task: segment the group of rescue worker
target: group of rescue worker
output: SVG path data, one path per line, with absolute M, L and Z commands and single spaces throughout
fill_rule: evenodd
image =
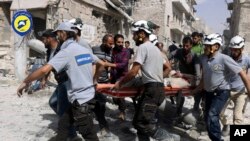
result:
M 191 36 L 185 36 L 182 41 L 182 48 L 177 47 L 175 52 L 168 58 L 163 50 L 163 43 L 159 42 L 157 38 L 152 37 L 153 33 L 153 29 L 148 21 L 142 20 L 134 22 L 131 26 L 133 37 L 137 50 L 132 59 L 132 65 L 129 70 L 129 66 L 132 53 L 131 49 L 124 47 L 124 37 L 120 34 L 107 34 L 103 37 L 101 46 L 91 47 L 81 36 L 81 32 L 83 25 L 82 20 L 78 18 L 60 23 L 56 29 L 48 29 L 42 32 L 41 37 L 42 41 L 47 49 L 47 63 L 24 79 L 22 83 L 17 90 L 18 97 L 22 95 L 23 90 L 27 89 L 32 81 L 42 78 L 41 87 L 44 87 L 50 73 L 53 73 L 58 84 L 49 101 L 51 107 L 59 117 L 56 140 L 61 141 L 77 138 L 77 130 L 86 141 L 98 141 L 97 131 L 92 127 L 94 126 L 92 114 L 93 111 L 99 124 L 100 130 L 108 137 L 110 133 L 108 123 L 105 118 L 105 110 L 106 96 L 96 91 L 96 85 L 102 83 L 114 83 L 113 90 L 120 90 L 124 85 L 140 74 L 144 90 L 137 100 L 133 120 L 133 125 L 137 132 L 139 140 L 144 141 L 148 141 L 152 138 L 161 141 L 166 141 L 170 140 L 181 141 L 180 136 L 169 132 L 163 128 L 157 125 L 157 119 L 156 115 L 158 108 L 163 102 L 165 98 L 164 85 L 164 78 L 168 77 L 172 68 L 171 59 L 178 63 L 178 71 L 172 76 L 185 78 L 191 75 L 195 77 L 195 84 L 196 88 L 190 92 L 195 96 L 194 110 L 199 110 L 201 98 L 205 101 L 204 107 L 204 119 L 209 138 L 213 141 L 222 141 L 222 133 L 220 123 L 220 117 L 223 117 L 224 110 L 229 100 L 233 100 L 235 105 L 234 114 L 234 124 L 243 124 L 243 110 L 247 101 L 247 95 L 250 91 L 250 82 L 247 77 L 246 73 L 250 66 L 250 58 L 243 54 L 245 39 L 238 35 L 232 38 L 229 46 L 231 54 L 228 55 L 222 54 L 220 50 L 223 45 L 223 39 L 221 35 L 216 33 L 207 35 L 203 37 L 198 32 L 194 32 Z M 118 105 L 120 111 L 119 118 L 125 120 L 126 101 L 121 98 L 113 98 L 114 103 Z

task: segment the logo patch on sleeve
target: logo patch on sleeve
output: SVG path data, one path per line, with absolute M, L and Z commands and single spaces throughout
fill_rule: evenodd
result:
M 84 65 L 87 64 L 92 63 L 92 58 L 90 54 L 80 54 L 82 55 L 75 56 L 75 59 L 78 66 Z

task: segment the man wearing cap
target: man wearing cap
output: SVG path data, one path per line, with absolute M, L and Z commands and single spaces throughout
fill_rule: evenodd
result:
M 209 137 L 213 141 L 221 141 L 220 114 L 224 106 L 230 95 L 230 79 L 232 75 L 236 74 L 240 76 L 245 85 L 248 92 L 250 92 L 250 83 L 245 72 L 242 69 L 232 58 L 226 55 L 220 53 L 219 50 L 222 45 L 222 36 L 216 33 L 208 35 L 204 39 L 204 53 L 201 57 L 201 61 L 202 69 L 202 77 L 200 85 L 191 93 L 197 93 L 198 90 L 204 89 L 205 93 L 205 121 Z
M 99 140 L 96 133 L 93 122 L 93 119 L 91 115 L 95 103 L 93 99 L 95 94 L 95 90 L 93 82 L 93 72 L 92 63 L 96 63 L 101 65 L 105 65 L 105 63 L 99 59 L 88 50 L 82 47 L 74 41 L 75 35 L 75 30 L 71 29 L 72 25 L 68 22 L 63 22 L 57 27 L 55 31 L 58 37 L 62 44 L 60 52 L 53 57 L 47 64 L 28 76 L 19 87 L 17 91 L 18 96 L 22 96 L 22 91 L 28 87 L 29 83 L 39 78 L 44 76 L 54 69 L 57 72 L 66 71 L 69 80 L 67 86 L 67 90 L 68 98 L 73 107 L 66 109 L 70 112 L 65 112 L 62 117 L 62 121 L 70 121 L 70 123 L 68 122 L 59 123 L 58 131 L 57 140 L 60 141 L 66 140 L 68 135 L 68 130 L 64 127 L 69 127 L 74 124 L 74 119 L 77 127 L 78 127 L 79 131 L 83 138 L 87 141 L 97 141 Z
M 141 20 L 133 23 L 132 28 L 133 34 L 133 38 L 138 48 L 137 52 L 134 58 L 132 69 L 119 81 L 115 83 L 114 89 L 120 89 L 125 83 L 129 81 L 134 78 L 138 73 L 140 69 L 142 73 L 142 79 L 144 87 L 144 90 L 140 98 L 136 107 L 133 122 L 134 127 L 137 129 L 137 133 L 140 140 L 149 141 L 149 137 L 159 140 L 167 140 L 171 139 L 176 141 L 180 141 L 180 137 L 178 135 L 170 134 L 166 130 L 157 127 L 157 120 L 155 116 L 157 110 L 165 98 L 164 91 L 163 77 L 168 75 L 164 70 L 168 70 L 166 63 L 163 58 L 159 49 L 152 44 L 149 40 L 149 35 L 153 32 L 149 25 L 147 21 Z
M 55 80 L 56 80 L 58 84 L 55 91 L 53 93 L 49 100 L 49 104 L 50 106 L 55 112 L 59 117 L 61 117 L 69 106 L 70 106 L 70 104 L 67 97 L 67 90 L 66 86 L 68 82 L 68 77 L 66 71 L 62 71 L 59 73 L 58 73 L 54 70 L 51 71 L 54 73 Z M 56 35 L 51 28 L 46 30 L 41 33 L 42 41 L 47 49 L 47 62 L 53 58 L 60 50 L 61 45 L 60 44 L 56 38 Z M 78 137 L 78 140 L 81 140 L 77 135 L 76 131 L 74 126 L 72 125 L 69 129 L 69 138 L 72 139 L 76 140 Z M 42 87 L 44 87 L 49 75 L 48 75 L 42 79 Z M 60 118 L 59 121 L 60 123 Z

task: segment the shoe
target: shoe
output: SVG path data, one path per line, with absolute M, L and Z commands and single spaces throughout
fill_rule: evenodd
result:
M 223 137 L 228 136 L 229 136 L 230 130 L 230 126 L 228 125 L 224 125 L 222 131 L 222 136 L 225 136 Z
M 110 133 L 109 129 L 105 128 L 102 128 L 100 131 L 100 135 L 104 137 L 111 137 L 111 133 Z
M 157 129 L 155 133 L 152 138 L 153 138 L 159 141 L 180 141 L 180 136 L 176 134 L 170 133 L 163 129 L 159 128 L 160 129 Z
M 122 120 L 123 122 L 125 119 L 125 113 L 124 112 L 120 112 L 120 115 L 119 113 L 118 118 Z
M 77 135 L 74 137 L 68 138 L 67 141 L 83 141 L 82 138 Z

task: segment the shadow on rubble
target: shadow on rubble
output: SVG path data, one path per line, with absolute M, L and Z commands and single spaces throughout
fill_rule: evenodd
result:
M 118 118 L 119 112 L 119 110 L 117 109 L 110 109 L 107 105 L 106 107 L 106 111 L 105 116 L 107 121 L 109 125 L 110 131 L 114 136 L 116 136 L 119 141 L 135 141 L 137 136 L 136 133 L 135 129 L 133 129 L 132 121 L 134 113 L 134 107 L 132 103 L 127 101 L 126 102 L 127 107 L 126 112 L 126 117 L 124 121 Z M 103 141 L 107 141 L 114 140 L 114 137 L 111 135 L 111 137 L 105 137 L 107 138 L 100 137 L 100 140 Z M 109 104 L 113 104 L 112 100 L 108 99 L 107 101 Z M 99 126 L 98 128 L 97 126 L 98 131 L 99 133 Z M 98 126 L 98 124 L 96 125 Z
M 41 115 L 43 119 L 44 120 L 48 120 L 52 122 L 48 125 L 48 129 L 50 129 L 54 131 L 57 131 L 58 121 L 58 116 L 55 114 L 43 114 Z
M 177 111 L 177 109 L 176 104 L 171 103 L 171 101 L 167 99 L 164 102 L 163 106 L 162 104 L 157 114 L 158 120 L 159 120 L 158 122 L 159 126 L 167 130 L 168 132 L 180 135 L 181 137 L 181 141 L 197 141 L 197 139 L 200 135 L 200 129 L 193 129 L 197 127 L 194 127 L 190 128 L 185 125 L 182 127 L 177 126 L 177 125 L 180 121 L 182 118 L 182 117 Z M 184 115 L 190 112 L 191 110 L 185 107 L 182 107 L 182 114 L 185 113 Z

